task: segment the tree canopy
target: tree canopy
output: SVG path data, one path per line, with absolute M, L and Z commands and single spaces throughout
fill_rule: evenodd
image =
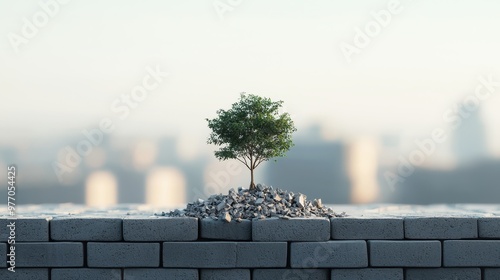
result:
M 214 154 L 219 160 L 236 159 L 244 164 L 251 172 L 251 178 L 250 189 L 254 188 L 253 171 L 257 167 L 263 162 L 275 157 L 282 157 L 293 146 L 292 137 L 292 133 L 296 130 L 288 112 L 280 113 L 279 110 L 282 107 L 283 101 L 279 101 L 273 102 L 271 99 L 251 94 L 242 93 L 238 102 L 234 103 L 229 110 L 225 110 L 221 109 L 217 111 L 218 117 L 213 119 L 206 119 L 208 122 L 208 126 L 212 131 L 208 139 L 208 144 L 214 144 L 221 147 Z

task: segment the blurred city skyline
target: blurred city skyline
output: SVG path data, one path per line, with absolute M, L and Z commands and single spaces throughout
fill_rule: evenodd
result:
M 405 161 L 405 154 L 399 153 L 399 143 L 397 135 L 388 135 L 383 139 L 371 138 L 357 139 L 347 142 L 327 138 L 320 124 L 313 125 L 305 128 L 294 136 L 295 146 L 282 158 L 271 159 L 256 170 L 256 182 L 307 194 L 311 198 L 322 198 L 325 203 L 422 203 L 495 202 L 500 192 L 497 183 L 499 178 L 500 159 L 490 156 L 484 143 L 485 135 L 477 132 L 477 127 L 481 127 L 481 118 L 473 116 L 446 142 L 435 149 L 452 149 L 456 157 L 448 166 L 432 165 L 432 155 L 422 164 L 413 162 L 411 156 Z M 75 150 L 68 153 L 67 149 L 78 145 L 78 137 L 59 142 L 71 144 L 60 148 L 56 142 L 50 146 L 32 146 L 23 151 L 12 147 L 1 147 L 0 152 L 3 167 L 12 162 L 18 165 L 18 192 L 22 203 L 82 203 L 95 206 L 123 203 L 144 203 L 160 206 L 176 207 L 199 198 L 203 199 L 213 194 L 224 193 L 231 188 L 249 187 L 249 171 L 236 160 L 218 161 L 213 155 L 214 146 L 207 145 L 206 149 L 193 149 L 179 137 L 142 138 L 126 138 L 102 137 L 102 144 L 94 147 L 88 155 L 80 155 L 81 162 L 69 162 L 67 156 L 79 154 Z M 402 181 L 394 183 L 387 179 L 387 173 L 405 176 L 397 172 L 404 162 L 415 170 Z M 55 163 L 64 164 L 72 170 L 57 169 Z

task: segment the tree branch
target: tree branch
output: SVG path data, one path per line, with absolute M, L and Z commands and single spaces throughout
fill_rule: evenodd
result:
M 261 163 L 265 161 L 265 159 L 261 159 L 255 166 L 254 168 L 258 167 L 260 164 Z
M 251 169 L 246 162 L 247 161 L 242 161 L 241 159 L 237 158 L 236 159 L 242 163 L 249 169 Z
M 252 154 L 250 152 L 250 164 L 251 168 L 249 169 L 253 170 L 255 167 L 254 166 L 254 162 L 255 162 Z
M 244 161 L 244 164 L 248 167 L 247 161 L 245 157 L 245 156 L 242 157 Z
M 254 169 L 258 166 L 256 165 L 259 160 L 259 157 L 257 156 L 256 155 L 255 160 L 253 163 L 253 169 Z

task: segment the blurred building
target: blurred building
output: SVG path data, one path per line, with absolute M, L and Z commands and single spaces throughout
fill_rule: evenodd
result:
M 399 203 L 427 204 L 434 203 L 500 203 L 500 160 L 489 159 L 484 126 L 480 117 L 480 109 L 461 119 L 462 123 L 456 127 L 452 134 L 453 151 L 457 161 L 457 166 L 448 170 L 444 170 L 416 167 L 414 173 L 407 178 L 395 188 L 394 192 L 389 201 Z
M 500 203 L 500 161 L 488 160 L 484 160 L 472 164 L 460 166 L 452 170 L 438 170 L 417 168 L 413 175 L 409 176 L 406 180 L 395 188 L 394 195 L 389 202 L 398 203 L 425 204 L 440 203 Z
M 265 179 L 266 183 L 275 187 L 303 193 L 310 199 L 317 198 L 321 198 L 324 203 L 351 203 L 351 195 L 350 184 L 346 168 L 346 146 L 339 141 L 326 141 L 322 139 L 320 126 L 313 126 L 298 136 L 294 146 L 287 153 L 285 157 L 277 159 L 277 162 L 270 162 L 267 166 Z
M 489 154 L 487 145 L 485 128 L 481 118 L 480 107 L 476 111 L 470 112 L 468 117 L 462 119 L 461 125 L 456 128 L 453 133 L 453 152 L 459 165 L 472 163 L 487 158 Z
M 378 157 L 379 149 L 375 139 L 366 138 L 353 141 L 348 144 L 347 163 L 348 174 L 351 184 L 351 203 L 370 203 L 374 202 L 379 198 L 380 192 L 377 175 L 378 169 Z

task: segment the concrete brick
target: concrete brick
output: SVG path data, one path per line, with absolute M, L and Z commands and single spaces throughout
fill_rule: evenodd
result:
M 292 242 L 290 248 L 290 266 L 293 268 L 349 268 L 368 267 L 368 259 L 366 242 L 357 240 L 358 241 L 338 241 L 316 242 Z
M 441 268 L 419 269 L 414 269 L 410 268 L 405 270 L 405 280 L 425 280 L 429 279 L 450 280 L 481 280 L 481 268 Z
M 0 243 L 0 267 L 7 267 L 7 262 L 6 264 L 7 258 L 6 253 L 7 255 L 7 249 L 10 245 L 8 247 L 7 243 Z
M 483 274 L 484 277 L 483 280 L 500 280 L 500 268 L 485 268 Z
M 386 241 L 370 240 L 369 242 L 370 266 L 377 267 L 441 267 L 441 241 Z
M 62 241 L 122 241 L 122 219 L 118 218 L 86 217 L 79 218 L 71 217 L 65 217 L 57 218 L 57 217 L 50 221 L 50 234 L 51 240 Z
M 128 217 L 123 220 L 123 236 L 125 241 L 192 241 L 198 239 L 198 219 L 190 217 Z
M 87 245 L 87 263 L 88 267 L 100 267 L 104 268 L 109 267 L 159 267 L 160 263 L 160 243 L 112 243 L 90 242 Z
M 499 239 L 500 237 L 500 217 L 490 217 L 486 218 L 480 218 L 478 219 L 478 223 L 479 237 L 482 238 L 494 238 Z
M 16 267 L 83 267 L 84 261 L 83 244 L 78 242 L 35 242 L 17 243 L 16 241 Z
M 232 268 L 236 267 L 236 242 L 163 242 L 163 267 L 203 268 Z
M 500 267 L 500 240 L 447 240 L 443 242 L 443 266 L 452 267 Z
M 477 238 L 478 234 L 477 218 L 453 217 L 410 217 L 404 219 L 405 239 L 454 239 Z
M 16 242 L 44 242 L 49 241 L 49 218 L 33 217 L 19 217 L 15 222 L 16 227 L 15 232 Z M 9 220 L 6 218 L 0 218 L 0 228 L 2 229 L 0 232 L 0 240 L 7 240 L 10 233 L 8 230 L 2 230 L 6 229 L 8 224 L 15 220 Z
M 331 272 L 331 280 L 392 280 L 403 280 L 404 278 L 403 269 L 399 268 L 365 268 L 363 269 L 333 269 Z
M 268 218 L 270 219 L 252 220 L 252 241 L 263 241 L 267 242 L 278 241 L 326 241 L 330 239 L 330 220 L 326 218 L 293 218 L 288 220 L 276 218 Z
M 0 272 L 0 279 L 5 280 L 48 280 L 49 278 L 49 269 L 47 268 L 17 268 L 16 266 L 15 273 L 11 272 L 6 269 L 1 269 Z
M 331 226 L 331 239 L 353 239 L 357 240 L 364 239 L 404 239 L 404 227 L 402 218 L 330 218 Z
M 153 268 L 148 269 L 146 268 L 125 268 L 123 280 L 155 280 L 159 279 L 178 280 L 198 280 L 199 278 L 198 269 L 175 269 Z
M 219 220 L 214 220 L 210 218 L 204 218 L 206 219 L 201 219 L 199 223 L 200 227 L 200 238 L 219 240 L 252 240 L 252 221 L 248 220 L 242 220 L 240 223 L 234 220 L 229 223 Z
M 250 280 L 251 278 L 251 274 L 249 269 L 201 269 L 200 272 L 200 280 L 236 280 L 234 279 L 243 280 Z
M 330 280 L 330 269 L 254 269 L 252 277 L 253 280 L 277 280 L 292 279 L 323 280 Z
M 65 269 L 51 269 L 51 280 L 86 280 L 90 279 L 95 280 L 121 280 L 122 278 L 121 274 L 121 269 L 110 269 L 88 268 L 69 268 Z
M 271 267 L 275 268 L 286 267 L 287 263 L 287 246 L 288 248 L 287 242 L 237 242 L 237 259 L 236 266 L 241 268 L 245 267 L 250 268 L 260 267 L 259 268 Z

